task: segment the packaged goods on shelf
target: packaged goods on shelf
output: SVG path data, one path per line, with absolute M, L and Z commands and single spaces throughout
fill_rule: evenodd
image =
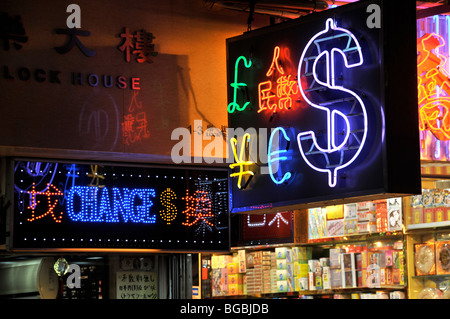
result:
M 415 195 L 411 197 L 412 224 L 419 224 L 423 223 L 423 208 L 422 195 Z
M 357 219 L 357 203 L 353 203 L 349 204 L 345 204 L 344 207 L 344 219 Z
M 387 213 L 388 231 L 397 231 L 402 230 L 403 217 L 402 216 L 402 202 L 401 198 L 391 198 L 387 200 Z
M 344 235 L 354 235 L 358 234 L 358 220 L 356 219 L 344 219 Z
M 295 291 L 304 291 L 308 290 L 309 287 L 308 282 L 308 275 L 305 277 L 299 277 L 297 276 L 293 279 L 295 280 L 294 285 L 295 283 Z
M 434 203 L 435 191 L 424 192 L 422 199 L 424 209 L 423 210 L 423 215 L 422 219 L 423 223 L 430 223 L 435 221 L 435 205 Z
M 389 294 L 389 298 L 392 299 L 405 299 L 405 293 L 402 291 L 391 291 Z
M 341 253 L 345 253 L 345 249 L 339 248 L 334 248 L 329 250 L 330 267 L 333 268 L 338 268 L 341 266 L 340 259 L 340 255 Z
M 356 270 L 356 264 L 355 253 L 342 253 L 341 255 L 340 253 L 341 269 L 341 274 L 342 288 L 350 288 L 357 287 Z
M 286 280 L 281 280 L 277 281 L 277 292 L 288 292 L 288 281 Z
M 370 201 L 365 201 L 367 202 L 358 202 L 357 205 L 357 217 L 359 222 L 363 222 L 367 221 L 368 222 L 375 222 L 376 220 L 376 210 L 375 205 L 374 203 Z
M 275 248 L 275 254 L 277 259 L 286 259 L 286 257 L 288 249 L 287 247 L 279 247 Z
M 246 271 L 246 251 L 244 250 L 239 250 L 238 252 L 238 256 L 239 272 L 241 273 L 245 273 Z
M 271 250 L 267 249 L 259 251 L 239 251 L 232 256 L 226 255 L 213 256 L 211 260 L 212 268 L 212 296 L 254 295 L 289 292 L 313 291 L 317 294 L 332 296 L 326 292 L 335 289 L 364 287 L 375 288 L 399 284 L 404 284 L 404 271 L 402 247 L 395 243 L 383 246 L 349 245 L 340 248 L 322 249 L 314 246 L 314 255 L 312 247 L 297 246 L 291 247 L 277 247 Z M 241 260 L 245 260 L 246 272 L 241 272 Z
M 415 250 L 414 256 L 415 258 L 415 265 L 416 275 L 430 275 L 435 274 L 436 270 L 435 263 L 435 250 L 434 243 L 430 243 L 426 244 L 415 244 L 414 248 Z
M 341 269 L 335 268 L 337 269 L 331 268 L 330 269 L 330 280 L 331 288 L 341 288 L 342 286 L 342 280 L 341 273 Z
M 436 222 L 441 222 L 450 220 L 450 193 L 448 190 L 434 189 L 424 189 L 421 195 L 416 195 L 411 197 L 412 223 L 414 224 L 418 224 Z
M 309 239 L 313 239 L 324 238 L 328 237 L 327 227 L 326 208 L 322 208 L 312 208 L 308 209 L 308 215 Z
M 334 220 L 328 220 L 327 223 L 327 231 L 329 236 L 332 237 L 339 237 L 344 236 L 344 220 L 342 219 L 338 219 Z
M 387 212 L 387 201 L 385 200 L 375 200 L 374 203 L 376 207 L 376 216 L 377 228 L 377 232 L 384 233 L 384 232 L 388 231 Z
M 227 273 L 230 274 L 237 274 L 239 269 L 238 263 L 234 262 L 230 262 L 232 263 L 227 263 Z
M 297 246 L 296 247 L 292 247 L 292 255 L 293 261 L 303 261 L 308 260 L 312 258 L 312 251 L 311 247 Z
M 328 266 L 324 266 L 322 269 L 322 280 L 323 288 L 324 290 L 328 290 L 331 289 L 330 271 L 330 267 Z

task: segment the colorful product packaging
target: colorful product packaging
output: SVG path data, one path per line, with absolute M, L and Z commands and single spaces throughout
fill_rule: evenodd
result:
M 238 257 L 239 273 L 245 273 L 246 271 L 246 253 L 244 249 L 240 250 L 238 250 Z
M 275 254 L 277 259 L 286 259 L 286 256 L 288 248 L 286 247 L 279 247 L 275 248 Z
M 326 266 L 322 268 L 322 279 L 323 289 L 331 289 L 330 271 L 330 267 L 328 266 Z

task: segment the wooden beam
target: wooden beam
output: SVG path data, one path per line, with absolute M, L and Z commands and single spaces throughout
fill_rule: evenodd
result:
M 417 11 L 416 12 L 416 17 L 417 19 L 421 19 L 426 17 L 435 15 L 439 14 L 443 14 L 450 13 L 450 5 L 439 5 L 441 6 L 436 6 L 425 9 L 424 9 Z

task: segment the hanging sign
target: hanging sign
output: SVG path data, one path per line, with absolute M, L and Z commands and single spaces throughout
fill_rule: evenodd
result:
M 14 208 L 12 216 L 11 246 L 12 250 L 43 249 L 75 250 L 144 249 L 187 251 L 229 250 L 228 183 L 226 170 L 210 169 L 128 166 L 79 163 L 66 163 L 17 160 L 14 164 Z
M 230 187 L 232 195 L 232 212 L 271 211 L 296 208 L 300 205 L 315 205 L 319 202 L 330 201 L 350 202 L 361 196 L 382 197 L 420 192 L 420 174 L 419 151 L 417 102 L 415 4 L 396 4 L 385 1 L 361 1 L 357 3 L 318 13 L 227 39 L 229 139 L 234 161 L 230 166 Z

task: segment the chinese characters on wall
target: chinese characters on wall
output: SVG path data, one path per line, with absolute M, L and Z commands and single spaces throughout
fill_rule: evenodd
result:
M 117 283 L 116 281 L 117 290 L 116 291 L 117 299 L 158 299 L 157 288 L 157 276 L 155 272 L 145 271 L 130 271 L 128 272 L 117 272 Z
M 140 143 L 150 138 L 150 113 L 143 103 L 142 98 L 137 96 L 141 88 L 141 78 L 109 75 L 75 71 L 66 76 L 66 81 L 76 86 L 81 86 L 126 89 L 131 89 L 133 92 L 128 109 L 124 114 L 120 122 L 121 134 L 125 145 L 129 146 L 136 143 Z M 127 27 L 123 27 L 123 32 L 110 36 L 119 38 L 117 46 L 111 48 L 118 52 L 122 52 L 127 63 L 131 61 L 134 55 L 136 64 L 153 63 L 158 53 L 155 49 L 154 34 L 143 29 L 133 32 Z M 82 53 L 86 58 L 101 58 L 92 42 L 96 37 L 96 33 L 83 29 L 66 27 L 68 28 L 56 28 L 47 32 L 50 38 L 55 33 L 62 45 L 52 47 L 56 52 L 63 55 Z M 0 38 L 3 50 L 8 51 L 27 50 L 26 44 L 30 41 L 27 33 L 26 24 L 22 20 L 21 16 L 13 16 L 6 12 L 0 12 Z M 28 67 L 14 68 L 4 64 L 3 69 L 3 78 L 9 80 L 17 79 L 23 81 L 33 80 L 37 82 L 45 82 L 57 84 L 64 84 L 64 72 L 57 70 L 45 70 L 40 68 L 32 69 Z

